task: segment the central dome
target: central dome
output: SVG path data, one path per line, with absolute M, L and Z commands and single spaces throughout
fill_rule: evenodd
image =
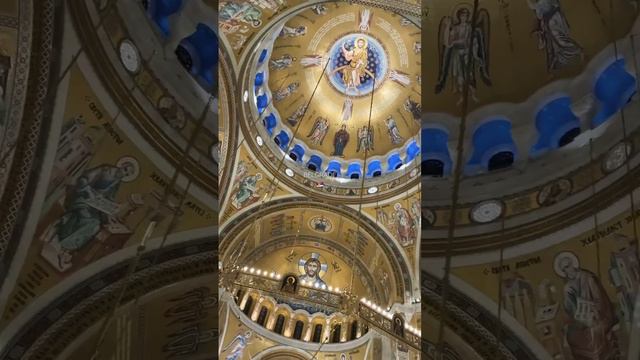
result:
M 288 151 L 289 159 L 311 170 L 349 179 L 359 177 L 362 173 L 369 177 L 390 173 L 412 162 L 419 152 L 420 106 L 420 28 L 400 15 L 382 9 L 344 4 L 336 4 L 322 8 L 312 7 L 289 19 L 282 26 L 274 41 L 269 57 L 257 71 L 256 86 L 265 80 L 267 87 L 257 89 L 258 109 L 274 119 L 266 129 L 283 151 Z M 270 101 L 261 109 L 259 96 L 267 96 Z M 356 167 L 358 176 L 353 176 Z

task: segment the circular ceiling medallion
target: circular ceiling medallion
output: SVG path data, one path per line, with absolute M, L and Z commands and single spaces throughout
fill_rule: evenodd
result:
M 428 208 L 423 207 L 421 211 L 422 216 L 422 220 L 425 224 L 429 226 L 433 226 L 435 224 L 436 220 L 436 215 L 434 211 Z
M 360 33 L 353 33 L 344 36 L 337 40 L 331 48 L 329 53 L 331 57 L 331 62 L 328 69 L 329 73 L 328 79 L 332 86 L 342 94 L 349 96 L 363 96 L 371 93 L 374 89 L 379 87 L 383 82 L 389 66 L 388 59 L 383 47 L 378 40 L 369 35 Z
M 613 172 L 625 163 L 628 157 L 632 153 L 632 148 L 630 144 L 626 142 L 621 142 L 615 146 L 608 152 L 603 161 L 603 170 L 607 173 Z
M 570 180 L 566 179 L 560 179 L 555 181 L 544 186 L 540 191 L 537 196 L 537 201 L 539 205 L 544 206 L 549 206 L 561 201 L 568 197 L 572 190 L 572 184 Z
M 493 221 L 500 217 L 504 211 L 504 207 L 503 203 L 497 200 L 487 200 L 489 201 L 484 201 L 477 204 L 472 208 L 470 213 L 470 217 L 473 222 L 480 223 L 488 223 Z
M 316 217 L 312 217 L 309 221 L 309 225 L 314 231 L 322 233 L 326 233 L 331 232 L 332 228 L 333 230 L 333 225 L 331 221 L 327 218 L 323 216 L 314 216 Z
M 140 70 L 141 66 L 141 60 L 139 52 L 136 46 L 130 40 L 126 39 L 120 43 L 119 50 L 119 56 L 122 63 L 126 70 L 131 73 L 136 73 Z

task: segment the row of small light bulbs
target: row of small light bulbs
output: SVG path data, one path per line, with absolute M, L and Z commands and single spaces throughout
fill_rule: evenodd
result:
M 244 266 L 242 269 L 242 271 L 249 274 L 261 276 L 279 280 L 282 279 L 282 275 L 278 273 L 274 272 L 269 272 L 266 270 L 256 269 L 252 267 Z
M 319 283 L 315 283 L 310 281 L 301 280 L 301 285 L 304 286 L 308 287 L 312 287 L 316 289 L 321 289 L 327 291 L 336 293 L 340 293 L 340 289 L 341 288 L 337 287 L 328 286 L 324 284 L 320 285 Z
M 265 270 L 256 269 L 252 267 L 246 266 L 242 268 L 243 272 L 250 274 L 267 277 L 270 278 L 280 280 L 282 279 L 282 275 L 278 273 L 274 272 L 269 272 Z M 336 287 L 328 286 L 324 284 L 320 285 L 319 283 L 314 283 L 310 281 L 301 280 L 301 285 L 307 287 L 318 289 L 321 289 L 327 291 L 336 293 L 340 293 L 340 288 Z
M 392 320 L 394 314 L 382 308 L 376 304 L 367 299 L 363 297 L 360 300 L 361 303 L 376 312 L 383 316 L 389 320 Z M 414 327 L 409 324 L 405 323 L 405 329 L 417 336 L 421 337 L 421 330 Z

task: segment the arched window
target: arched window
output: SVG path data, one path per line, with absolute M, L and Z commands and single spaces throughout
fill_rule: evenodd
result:
M 514 161 L 514 154 L 510 151 L 503 151 L 505 152 L 500 152 L 492 156 L 489 161 L 488 166 L 488 170 L 491 171 L 503 169 L 510 167 Z
M 316 324 L 314 328 L 314 330 L 312 340 L 313 342 L 318 343 L 321 341 L 322 332 L 323 328 L 323 325 L 319 324 Z
M 434 159 L 428 159 L 423 161 L 421 165 L 422 173 L 423 176 L 440 177 L 444 176 L 444 168 L 445 164 L 442 161 Z
M 299 340 L 301 339 L 304 326 L 304 324 L 302 321 L 298 320 L 297 322 L 296 320 L 293 336 L 293 338 Z
M 473 153 L 465 168 L 466 174 L 474 174 L 478 172 L 496 170 L 506 168 L 511 166 L 516 158 L 517 154 L 517 150 L 511 134 L 511 130 L 512 126 L 510 121 L 506 119 L 496 119 L 484 123 L 477 128 L 473 134 Z
M 357 337 L 357 333 L 358 323 L 357 321 L 353 321 L 351 324 L 349 340 L 355 340 Z
M 340 342 L 341 334 L 341 325 L 339 324 L 335 324 L 332 330 L 331 339 L 332 344 L 333 343 L 338 343 Z
M 243 313 L 248 316 L 251 312 L 253 303 L 253 299 L 250 295 L 247 299 L 247 300 L 243 309 Z
M 283 333 L 285 318 L 281 313 L 280 315 L 278 315 L 274 329 L 274 332 L 281 334 Z
M 264 327 L 268 313 L 268 309 L 264 306 L 262 306 L 258 317 L 257 323 L 260 325 Z
M 238 289 L 237 293 L 236 291 L 235 301 L 237 305 L 239 305 L 241 301 L 244 294 L 243 290 L 242 289 Z
M 427 128 L 423 128 L 421 132 L 422 151 L 422 162 L 421 167 L 423 176 L 440 177 L 451 174 L 452 162 L 448 146 L 448 141 L 449 137 L 448 132 L 443 129 L 438 128 L 433 125 L 427 125 Z

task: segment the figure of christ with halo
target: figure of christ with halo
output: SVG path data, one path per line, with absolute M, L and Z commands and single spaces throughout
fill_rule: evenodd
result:
M 355 41 L 353 48 L 349 50 L 346 47 L 346 43 L 342 45 L 341 51 L 344 57 L 350 63 L 333 70 L 332 74 L 341 70 L 343 81 L 346 85 L 345 92 L 349 92 L 349 89 L 354 89 L 359 95 L 360 91 L 358 88 L 361 85 L 362 77 L 368 75 L 375 79 L 374 74 L 367 70 L 368 58 L 368 43 L 366 39 L 362 37 L 358 37 Z

